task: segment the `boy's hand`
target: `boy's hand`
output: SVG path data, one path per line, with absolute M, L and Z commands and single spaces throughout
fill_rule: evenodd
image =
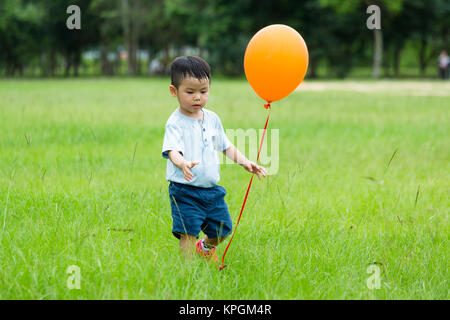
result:
M 182 166 L 182 171 L 185 178 L 189 183 L 193 178 L 193 176 L 194 176 L 190 170 L 192 168 L 196 165 L 200 163 L 199 161 L 185 161 Z
M 246 161 L 242 166 L 244 167 L 244 169 L 251 173 L 255 173 L 258 177 L 259 180 L 261 180 L 261 175 L 264 177 L 266 177 L 267 173 L 266 169 L 263 167 L 258 165 L 254 162 L 250 161 Z

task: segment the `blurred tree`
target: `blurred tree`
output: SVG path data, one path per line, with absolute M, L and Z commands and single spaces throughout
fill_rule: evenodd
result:
M 106 75 L 108 76 L 113 75 L 118 72 L 119 56 L 115 51 L 115 46 L 122 42 L 122 38 L 120 36 L 121 32 L 121 22 L 119 6 L 117 0 L 93 0 L 89 9 L 99 20 L 99 27 L 100 37 L 99 41 L 100 53 L 100 67 L 102 75 Z M 115 63 L 109 58 L 112 53 L 116 58 Z
M 142 71 L 139 49 L 147 51 L 150 61 L 157 56 L 162 65 L 163 72 L 167 72 L 171 60 L 177 55 L 193 51 L 205 57 L 216 72 L 228 75 L 242 75 L 245 48 L 251 38 L 259 29 L 274 23 L 287 24 L 299 31 L 307 43 L 310 60 L 308 77 L 316 77 L 318 65 L 326 64 L 334 75 L 344 78 L 354 66 L 366 66 L 369 55 L 373 58 L 372 73 L 374 77 L 380 76 L 380 69 L 383 65 L 388 76 L 393 68 L 394 75 L 399 75 L 401 54 L 404 48 L 413 49 L 422 75 L 441 49 L 448 49 L 448 39 L 450 4 L 449 0 L 430 0 L 426 2 L 419 0 L 305 0 L 301 1 L 287 0 L 244 0 L 231 2 L 224 0 L 0 0 L 0 71 L 8 75 L 23 74 L 30 67 L 41 66 L 41 75 L 70 74 L 78 75 L 82 60 L 82 53 L 90 49 L 99 50 L 101 73 L 107 75 L 118 74 L 120 59 L 111 59 L 123 43 L 127 51 L 127 73 L 133 76 Z M 371 3 L 381 7 L 381 30 L 367 30 L 366 23 L 368 16 L 366 9 Z M 66 26 L 67 7 L 74 4 L 81 8 L 81 30 L 68 30 Z M 366 36 L 373 33 L 373 39 Z
M 142 36 L 138 43 L 140 47 L 147 52 L 149 65 L 147 69 L 149 70 L 150 64 L 160 51 L 166 48 L 166 56 L 168 56 L 168 44 L 170 41 L 170 27 L 165 8 L 165 0 L 154 0 L 149 8 L 144 23 L 145 25 L 142 31 Z M 168 62 L 167 58 L 165 63 L 167 67 Z M 164 29 L 164 33 L 160 31 Z
M 354 62 L 347 58 L 335 62 L 337 50 L 333 47 L 340 41 L 336 37 L 336 31 L 338 26 L 334 24 L 336 20 L 336 14 L 331 10 L 322 6 L 318 0 L 310 0 L 296 3 L 296 7 L 291 9 L 296 14 L 284 21 L 289 25 L 296 29 L 302 36 L 307 44 L 309 55 L 308 78 L 317 78 L 317 70 L 320 60 L 329 62 L 330 68 L 340 76 L 342 76 L 352 67 L 348 65 L 343 68 L 339 67 L 343 64 Z M 350 32 L 355 31 L 352 28 Z
M 137 54 L 139 41 L 146 18 L 148 10 L 149 1 L 135 0 L 120 0 L 120 16 L 122 20 L 122 26 L 125 45 L 127 49 L 127 55 L 128 59 L 127 68 L 129 75 L 136 75 L 138 71 Z
M 317 66 L 322 62 L 327 62 L 330 72 L 341 78 L 347 75 L 353 66 L 362 59 L 364 48 L 364 39 L 362 29 L 365 24 L 364 17 L 356 10 L 346 10 L 342 13 L 337 11 L 335 7 L 317 0 L 294 1 L 282 0 L 277 2 L 269 1 L 252 1 L 251 9 L 248 13 L 254 26 L 253 32 L 269 24 L 276 23 L 286 24 L 297 30 L 303 37 L 308 47 L 309 57 L 308 77 L 317 77 Z
M 345 16 L 355 12 L 357 13 L 366 14 L 366 8 L 371 5 L 377 5 L 381 10 L 381 29 L 373 29 L 374 38 L 373 45 L 373 62 L 372 75 L 374 79 L 379 77 L 383 59 L 383 33 L 384 19 L 401 11 L 403 0 L 349 0 L 345 1 L 335 0 L 320 0 L 323 5 L 325 6 L 334 8 L 338 13 Z M 366 24 L 364 22 L 364 28 L 366 28 Z M 370 16 L 366 16 L 367 19 Z
M 163 5 L 159 5 L 157 11 L 161 13 L 157 23 L 152 23 L 149 34 L 154 44 L 164 51 L 163 69 L 167 70 L 170 60 L 169 51 L 170 47 L 181 49 L 186 46 L 198 49 L 198 53 L 206 58 L 214 70 L 227 75 L 242 75 L 242 64 L 243 54 L 250 32 L 246 30 L 248 17 L 245 13 L 245 9 L 249 1 L 232 2 L 221 0 L 166 0 Z M 177 50 L 179 55 L 181 50 Z
M 8 76 L 14 76 L 17 72 L 23 75 L 26 64 L 38 56 L 40 42 L 38 40 L 40 36 L 39 29 L 43 16 L 42 8 L 32 2 L 23 0 L 2 0 L 0 3 L 0 68 L 3 63 L 5 67 L 5 74 Z
M 117 34 L 122 33 L 123 42 L 127 52 L 127 71 L 128 75 L 138 75 L 141 71 L 140 62 L 138 58 L 139 45 L 141 44 L 149 50 L 149 43 L 152 42 L 152 48 L 158 41 L 154 42 L 146 39 L 161 38 L 159 34 L 167 34 L 166 21 L 164 14 L 164 0 L 158 0 L 146 1 L 140 0 L 94 0 L 92 7 L 101 20 L 100 24 L 101 40 L 101 68 L 103 74 L 113 74 L 113 66 L 108 60 L 108 54 L 111 48 L 111 42 L 117 43 Z M 163 37 L 165 41 L 169 39 Z
M 407 10 L 403 9 L 400 13 L 385 21 L 386 19 L 383 20 L 383 25 L 385 37 L 384 38 L 384 47 L 385 57 L 384 61 L 385 67 L 385 75 L 389 77 L 391 66 L 393 69 L 393 74 L 398 77 L 400 74 L 400 60 L 401 54 L 405 46 L 413 31 L 408 23 L 404 23 L 411 18 L 406 14 Z M 404 9 L 407 5 L 407 2 L 404 6 Z
M 243 74 L 243 59 L 246 46 L 252 35 L 256 30 L 255 26 L 253 22 L 254 16 L 251 15 L 252 0 L 246 0 L 231 2 L 223 0 L 213 0 L 203 7 L 204 12 L 202 22 L 207 32 L 203 34 L 198 33 L 201 29 L 197 28 L 197 43 L 208 51 L 211 65 L 218 72 L 231 76 L 239 76 Z
M 95 45 L 100 41 L 99 34 L 99 19 L 89 10 L 92 0 L 61 0 L 57 1 L 49 0 L 40 0 L 42 5 L 45 10 L 44 22 L 41 27 L 45 45 L 43 49 L 49 53 L 48 70 L 46 74 L 55 75 L 57 64 L 57 53 L 61 54 L 64 60 L 64 75 L 68 77 L 73 69 L 73 75 L 78 76 L 82 52 L 91 46 Z M 76 5 L 80 7 L 81 11 L 81 30 L 75 29 L 69 30 L 66 25 L 66 21 L 70 14 L 66 13 L 67 7 L 71 5 Z
M 197 12 L 198 0 L 166 0 L 162 3 L 160 3 L 151 17 L 150 30 L 150 37 L 153 38 L 153 44 L 154 48 L 158 48 L 163 51 L 162 68 L 164 73 L 168 72 L 170 63 L 173 57 L 170 56 L 170 48 L 179 49 L 187 45 L 192 46 L 196 46 L 196 41 L 198 29 L 192 26 L 200 22 L 203 14 L 202 9 Z M 161 14 L 157 18 L 155 14 Z M 203 31 L 208 33 L 207 29 Z
M 170 61 L 169 52 L 169 46 L 173 43 L 177 41 L 178 35 L 176 28 L 176 23 L 171 21 L 167 8 L 166 1 L 162 0 L 154 0 L 146 18 L 146 26 L 143 31 L 143 36 L 140 41 L 141 46 L 147 51 L 149 64 L 155 58 L 159 52 L 164 52 L 164 58 L 162 62 L 163 66 L 161 71 L 159 72 L 166 73 Z
M 421 77 L 425 75 L 427 65 L 436 59 L 440 50 L 448 48 L 448 32 L 450 21 L 450 2 L 447 0 L 430 0 L 425 2 L 418 0 L 410 0 L 405 3 L 403 14 L 404 21 L 408 21 L 408 26 L 411 31 L 410 38 L 416 48 L 420 73 Z

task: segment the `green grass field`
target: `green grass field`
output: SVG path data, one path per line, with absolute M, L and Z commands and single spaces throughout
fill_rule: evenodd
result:
M 168 89 L 169 79 L 82 79 L 78 80 L 0 80 L 0 299 L 449 299 L 449 222 L 450 122 L 449 83 L 413 81 L 411 90 L 395 89 L 397 82 L 387 83 L 388 90 L 370 90 L 375 81 L 363 81 L 369 90 L 354 92 L 351 88 L 299 90 L 283 100 L 273 103 L 268 129 L 279 129 L 279 172 L 260 181 L 255 177 L 240 225 L 226 258 L 227 267 L 223 272 L 199 259 L 187 262 L 180 258 L 178 242 L 171 234 L 172 223 L 165 170 L 167 161 L 161 157 L 165 121 L 177 106 Z M 245 80 L 213 80 L 208 107 L 219 115 L 225 128 L 263 128 L 268 112 Z M 223 164 L 220 184 L 228 190 L 226 199 L 235 225 L 251 175 L 236 164 Z M 67 288 L 67 267 L 77 265 L 81 273 L 81 289 Z M 368 289 L 369 266 L 375 263 L 380 268 L 380 289 Z M 414 95 L 415 88 L 432 86 L 428 92 Z M 217 248 L 221 257 L 227 242 Z

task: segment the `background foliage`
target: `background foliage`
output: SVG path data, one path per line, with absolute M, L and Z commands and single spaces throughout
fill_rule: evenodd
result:
M 227 75 L 239 76 L 243 74 L 242 60 L 246 45 L 254 33 L 264 26 L 275 23 L 287 24 L 299 31 L 305 39 L 310 52 L 309 77 L 326 76 L 344 77 L 359 69 L 368 69 L 368 75 L 375 66 L 372 61 L 376 46 L 382 46 L 382 61 L 378 67 L 383 69 L 382 76 L 418 75 L 423 76 L 436 74 L 436 60 L 440 51 L 449 48 L 450 2 L 446 0 L 373 1 L 355 0 L 338 1 L 334 0 L 275 1 L 265 0 L 246 0 L 236 1 L 214 0 L 1 0 L 0 5 L 0 75 L 8 76 L 23 75 L 42 76 L 92 74 L 101 75 L 133 75 L 148 74 L 152 60 L 155 66 L 151 73 L 167 73 L 167 67 L 175 56 L 186 54 L 195 54 L 203 56 L 209 61 L 215 72 Z M 382 43 L 375 43 L 373 35 L 375 31 L 366 28 L 367 13 L 366 9 L 371 3 L 381 7 Z M 66 8 L 73 3 L 81 8 L 81 30 L 69 30 L 66 26 Z

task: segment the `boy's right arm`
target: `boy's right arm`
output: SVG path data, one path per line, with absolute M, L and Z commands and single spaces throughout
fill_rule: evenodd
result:
M 176 166 L 181 170 L 182 170 L 184 176 L 187 181 L 189 182 L 193 179 L 193 175 L 194 176 L 190 170 L 192 168 L 196 165 L 200 163 L 199 161 L 186 161 L 183 157 L 179 152 L 174 150 L 170 150 L 168 153 L 169 158 L 175 166 Z

